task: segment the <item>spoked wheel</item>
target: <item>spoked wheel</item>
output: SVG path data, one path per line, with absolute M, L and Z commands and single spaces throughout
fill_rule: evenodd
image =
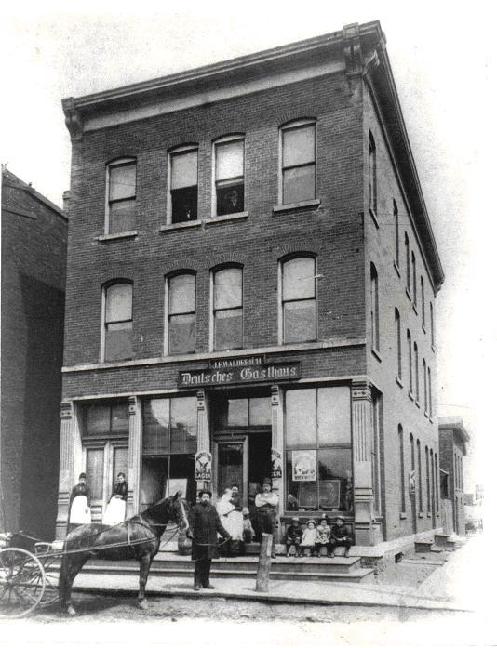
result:
M 7 548 L 0 551 L 0 618 L 5 617 L 16 618 L 25 616 L 34 610 L 43 597 L 46 585 L 45 571 L 43 565 L 33 554 L 23 549 Z

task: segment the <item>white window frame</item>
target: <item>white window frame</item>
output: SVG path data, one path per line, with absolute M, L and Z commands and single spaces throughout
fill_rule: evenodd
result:
M 283 135 L 285 130 L 291 130 L 311 125 L 314 125 L 314 141 L 314 156 L 315 178 L 314 198 L 309 200 L 316 200 L 317 196 L 317 119 L 299 119 L 286 124 L 279 128 L 278 155 L 278 205 L 284 205 L 283 200 Z M 308 200 L 301 202 L 305 203 L 309 201 Z
M 114 285 L 126 284 L 131 286 L 131 314 L 132 332 L 134 319 L 133 315 L 134 289 L 134 285 L 132 281 L 122 280 L 117 280 L 103 285 L 101 291 L 101 325 L 100 348 L 100 362 L 105 364 L 106 330 L 106 308 L 107 290 Z
M 196 319 L 197 309 L 196 293 L 197 285 L 197 280 L 196 273 L 192 271 L 187 271 L 185 270 L 165 277 L 164 296 L 165 294 L 164 311 L 164 337 L 163 352 L 164 356 L 169 356 L 169 284 L 170 280 L 178 276 L 187 275 L 193 276 L 195 281 L 195 309 L 194 311 Z M 192 352 L 186 352 L 184 354 L 189 354 Z M 182 353 L 177 355 L 183 355 Z M 178 354 L 174 354 L 174 356 Z M 196 327 L 196 320 L 195 325 Z
M 196 220 L 199 220 L 198 205 L 198 181 L 199 177 L 198 162 L 198 158 L 199 146 L 196 144 L 190 144 L 177 147 L 169 151 L 168 150 L 167 169 L 167 206 L 166 221 L 168 225 L 172 225 L 172 201 L 171 197 L 172 163 L 172 158 L 176 155 L 195 151 L 197 155 L 197 216 Z
M 243 173 L 244 195 L 244 206 L 243 211 L 227 215 L 227 217 L 246 212 L 247 208 L 246 200 L 247 196 L 246 177 L 246 138 L 245 134 L 235 134 L 221 137 L 212 142 L 211 161 L 211 167 L 212 171 L 211 176 L 211 218 L 223 218 L 223 216 L 217 216 L 217 202 L 216 179 L 216 146 L 228 143 L 228 142 L 243 141 Z
M 284 314 L 283 291 L 283 266 L 289 261 L 299 258 L 310 258 L 314 260 L 314 271 L 315 293 L 314 299 L 316 304 L 316 314 L 315 337 L 313 341 L 318 341 L 318 284 L 317 257 L 312 254 L 297 253 L 278 262 L 277 286 L 278 312 L 277 322 L 278 330 L 278 345 L 282 345 L 286 344 L 284 336 Z M 289 344 L 300 344 L 299 342 Z
M 124 166 L 134 164 L 135 168 L 135 205 L 137 201 L 137 179 L 138 181 L 137 172 L 138 166 L 136 157 L 124 157 L 122 158 L 116 159 L 106 164 L 105 203 L 104 228 L 104 232 L 107 236 L 109 234 L 110 218 L 110 206 L 109 202 L 110 196 L 110 185 L 111 169 L 115 167 Z M 125 231 L 118 233 L 126 233 Z
M 216 273 L 230 269 L 238 269 L 242 274 L 242 297 L 241 302 L 242 324 L 242 345 L 239 350 L 245 348 L 245 315 L 244 310 L 245 284 L 245 268 L 241 265 L 233 263 L 211 269 L 209 275 L 209 352 L 215 351 L 215 336 L 214 299 L 214 280 Z M 218 352 L 223 352 L 223 350 L 218 350 Z

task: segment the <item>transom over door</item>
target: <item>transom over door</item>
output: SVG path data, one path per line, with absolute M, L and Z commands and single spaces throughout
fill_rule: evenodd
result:
M 229 440 L 221 440 L 215 441 L 215 477 L 216 495 L 220 498 L 226 488 L 237 485 L 242 499 L 243 505 L 247 506 L 248 453 L 247 437 L 236 437 Z

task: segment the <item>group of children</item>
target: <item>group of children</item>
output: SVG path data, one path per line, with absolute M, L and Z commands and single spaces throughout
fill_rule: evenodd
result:
M 308 521 L 303 530 L 298 517 L 294 517 L 287 529 L 286 545 L 287 549 L 287 556 L 291 556 L 293 546 L 296 557 L 302 556 L 306 549 L 310 552 L 311 556 L 321 556 L 324 548 L 328 557 L 334 557 L 336 547 L 341 546 L 345 548 L 344 556 L 347 557 L 353 542 L 351 537 L 342 517 L 336 517 L 333 525 L 329 525 L 326 514 L 323 515 L 317 524 L 312 519 Z

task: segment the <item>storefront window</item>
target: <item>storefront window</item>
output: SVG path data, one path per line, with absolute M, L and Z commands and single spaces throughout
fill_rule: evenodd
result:
M 286 458 L 287 510 L 335 510 L 345 512 L 352 512 L 353 502 L 350 391 L 348 387 L 334 387 L 316 389 L 292 390 L 286 391 Z
M 227 423 L 227 427 L 243 427 L 266 426 L 270 426 L 272 422 L 271 415 L 271 403 L 269 397 L 259 397 L 261 398 L 239 399 L 228 399 Z

